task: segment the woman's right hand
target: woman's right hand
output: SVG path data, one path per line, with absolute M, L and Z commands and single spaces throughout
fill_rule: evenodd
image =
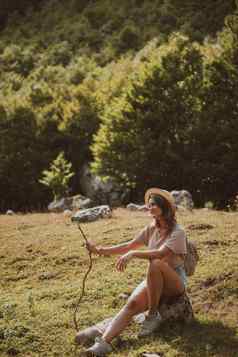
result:
M 86 242 L 86 247 L 90 253 L 96 254 L 100 254 L 99 251 L 99 250 L 93 242 L 89 241 Z

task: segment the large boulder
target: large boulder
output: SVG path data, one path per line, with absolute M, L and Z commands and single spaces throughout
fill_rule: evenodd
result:
M 187 323 L 194 319 L 194 316 L 192 306 L 188 296 L 185 292 L 184 294 L 179 297 L 170 299 L 172 300 L 162 301 L 159 307 L 159 311 L 163 321 L 182 321 L 186 323 Z M 139 324 L 143 322 L 145 318 L 145 313 L 142 313 L 134 317 L 134 321 Z
M 100 218 L 110 218 L 112 213 L 112 212 L 109 206 L 107 205 L 103 205 L 83 210 L 80 210 L 74 214 L 71 218 L 72 222 L 77 222 L 81 223 L 86 222 L 91 222 L 96 220 Z
M 82 169 L 82 172 L 80 180 L 81 189 L 84 195 L 85 195 L 98 205 L 107 204 L 112 207 L 119 206 L 124 202 L 128 193 L 125 191 L 117 184 L 111 179 L 104 180 L 100 177 L 93 174 L 87 164 L 85 164 Z
M 189 210 L 192 210 L 194 206 L 194 204 L 191 193 L 189 191 L 185 190 L 173 190 L 172 192 L 171 190 L 171 195 L 172 195 L 175 201 L 176 206 L 179 208 L 179 207 L 183 207 Z
M 51 202 L 48 206 L 48 210 L 52 212 L 64 212 L 65 210 L 69 210 L 74 211 L 79 209 L 83 209 L 91 207 L 93 206 L 92 200 L 82 195 L 79 194 L 74 196 L 70 197 L 61 198 L 61 199 Z

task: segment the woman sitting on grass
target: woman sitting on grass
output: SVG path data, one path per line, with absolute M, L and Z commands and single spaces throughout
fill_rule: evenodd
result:
M 165 298 L 178 297 L 184 293 L 186 284 L 186 276 L 183 263 L 186 252 L 186 240 L 183 228 L 177 224 L 175 216 L 175 206 L 173 198 L 169 192 L 156 188 L 152 188 L 147 191 L 145 195 L 145 202 L 152 217 L 153 221 L 143 229 L 139 235 L 131 241 L 109 247 L 98 247 L 89 242 L 87 248 L 93 253 L 105 256 L 120 254 L 116 264 L 116 269 L 121 272 L 125 270 L 129 262 L 133 259 L 148 259 L 148 269 L 145 280 L 138 285 L 129 298 L 126 304 L 113 319 L 101 337 L 96 337 L 94 345 L 86 350 L 86 355 L 94 355 L 99 356 L 109 354 L 112 350 L 111 341 L 123 331 L 131 321 L 133 316 L 148 310 L 147 314 L 139 333 L 139 337 L 148 336 L 157 330 L 160 324 L 162 319 L 158 309 L 161 297 Z M 85 343 L 85 337 L 81 331 L 76 337 L 76 343 Z M 145 245 L 149 249 L 141 251 L 136 249 Z

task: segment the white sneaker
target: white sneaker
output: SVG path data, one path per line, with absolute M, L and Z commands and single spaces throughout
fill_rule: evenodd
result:
M 96 336 L 94 345 L 85 351 L 87 355 L 98 356 L 104 356 L 109 353 L 112 352 L 112 346 L 100 337 L 97 337 Z
M 94 327 L 90 327 L 82 331 L 80 331 L 76 334 L 75 339 L 75 343 L 78 344 L 83 345 L 87 345 L 88 343 L 92 343 L 97 336 L 101 336 L 102 334 L 98 329 L 93 326 Z
M 140 337 L 145 337 L 150 335 L 157 330 L 160 325 L 162 321 L 162 318 L 158 311 L 157 313 L 147 315 L 145 319 L 142 324 L 141 330 L 138 335 Z

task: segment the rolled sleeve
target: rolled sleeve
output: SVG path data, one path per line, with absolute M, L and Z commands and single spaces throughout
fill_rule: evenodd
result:
M 143 228 L 135 239 L 135 241 L 146 246 L 148 246 L 150 238 L 154 229 L 155 228 L 151 225 L 149 225 L 144 228 Z
M 174 231 L 171 235 L 168 240 L 165 241 L 164 246 L 168 247 L 171 250 L 176 254 L 185 254 L 187 253 L 186 244 L 186 238 L 185 233 L 183 229 L 179 229 L 179 230 Z

